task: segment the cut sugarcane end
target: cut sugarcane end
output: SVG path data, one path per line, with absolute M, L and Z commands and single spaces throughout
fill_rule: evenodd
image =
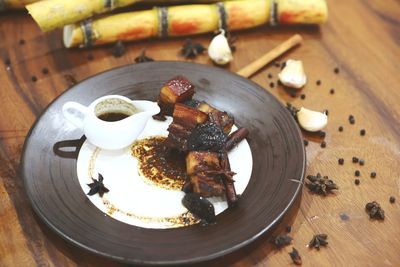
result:
M 312 132 L 316 132 L 321 130 L 326 127 L 326 126 L 328 122 L 328 117 L 325 113 L 321 112 L 313 111 L 302 107 L 296 114 L 299 124 L 304 130 Z
M 65 47 L 68 48 L 74 47 L 82 43 L 83 37 L 82 32 L 79 27 L 78 27 L 74 24 L 70 24 L 63 27 L 63 42 Z

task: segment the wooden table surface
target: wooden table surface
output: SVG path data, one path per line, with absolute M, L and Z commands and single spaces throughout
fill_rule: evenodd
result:
M 268 241 L 268 236 L 233 254 L 210 262 L 209 266 L 286 266 L 293 265 L 288 253 L 294 246 L 299 252 L 305 266 L 400 266 L 400 86 L 400 0 L 373 0 L 333 1 L 329 1 L 330 15 L 328 23 L 319 27 L 265 27 L 233 34 L 237 37 L 237 50 L 228 69 L 234 72 L 256 59 L 295 33 L 301 33 L 305 40 L 303 45 L 282 57 L 280 61 L 292 58 L 303 60 L 308 78 L 308 84 L 295 98 L 279 87 L 269 88 L 270 81 L 276 82 L 279 69 L 271 64 L 251 79 L 266 88 L 281 101 L 318 110 L 329 109 L 329 123 L 326 130 L 326 149 L 320 146 L 322 139 L 316 136 L 304 135 L 310 141 L 307 147 L 307 174 L 321 173 L 327 175 L 339 185 L 340 189 L 336 194 L 325 197 L 311 194 L 303 187 L 302 197 L 275 230 L 274 234 L 283 233 L 286 226 L 291 225 L 292 244 L 280 250 L 274 249 Z M 19 170 L 20 159 L 24 140 L 31 126 L 48 104 L 75 83 L 100 72 L 122 65 L 134 63 L 134 59 L 145 46 L 148 55 L 157 60 L 186 60 L 178 54 L 184 39 L 142 41 L 126 45 L 126 54 L 119 58 L 112 57 L 109 47 L 101 47 L 90 50 L 68 50 L 62 47 L 60 31 L 43 34 L 28 15 L 22 12 L 0 14 L 0 97 L 1 101 L 0 130 L 0 266 L 121 266 L 121 264 L 94 255 L 74 247 L 47 228 L 34 213 L 26 196 Z M 384 222 L 370 220 L 365 210 L 365 203 L 377 200 L 385 211 Z M 315 233 L 327 233 L 329 244 L 318 251 L 310 249 L 306 246 Z M 211 35 L 202 35 L 193 39 L 206 45 L 210 42 Z M 354 185 L 354 170 L 361 170 L 360 185 Z M 192 61 L 211 65 L 207 56 L 203 55 Z M 365 166 L 350 162 L 353 156 L 365 159 Z M 354 125 L 349 124 L 348 117 L 352 113 L 356 121 Z M 369 178 L 371 171 L 377 171 L 376 179 Z M 389 201 L 390 195 L 398 198 L 393 205 Z M 344 158 L 345 162 L 343 166 L 338 165 L 338 158 Z M 360 129 L 366 129 L 366 136 L 360 136 Z M 12 64 L 7 67 L 4 61 L 8 57 Z M 44 67 L 48 68 L 49 74 L 41 73 Z M 334 67 L 339 67 L 340 73 L 334 74 Z M 330 88 L 335 88 L 335 94 L 330 94 Z M 338 131 L 339 126 L 345 127 L 343 132 Z M 36 76 L 38 81 L 32 82 L 32 76 Z M 93 55 L 93 60 L 88 60 L 89 53 Z M 316 85 L 316 80 L 321 80 L 321 86 Z M 273 75 L 273 79 L 268 79 L 268 73 Z

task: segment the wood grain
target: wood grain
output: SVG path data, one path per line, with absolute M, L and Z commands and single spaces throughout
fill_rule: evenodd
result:
M 309 81 L 303 90 L 294 98 L 284 89 L 275 85 L 279 68 L 271 64 L 251 79 L 270 90 L 281 101 L 318 110 L 329 109 L 329 122 L 325 139 L 327 147 L 322 150 L 319 137 L 304 135 L 311 143 L 307 146 L 308 174 L 322 173 L 331 177 L 341 188 L 335 196 L 322 197 L 313 195 L 304 189 L 299 209 L 294 209 L 276 229 L 276 233 L 283 232 L 286 225 L 292 225 L 293 246 L 299 250 L 303 260 L 303 266 L 400 266 L 400 225 L 400 167 L 400 95 L 399 86 L 400 1 L 357 0 L 353 1 L 329 1 L 330 15 L 328 23 L 320 27 L 264 27 L 234 34 L 238 39 L 234 60 L 228 68 L 234 72 L 256 59 L 295 33 L 301 33 L 305 41 L 302 46 L 280 59 L 294 58 L 303 60 Z M 19 172 L 19 163 L 24 139 L 35 119 L 52 100 L 68 88 L 73 80 L 80 81 L 104 70 L 132 63 L 143 47 L 147 47 L 147 55 L 159 60 L 186 60 L 179 56 L 179 50 L 185 39 L 154 40 L 129 44 L 126 48 L 127 52 L 122 58 L 113 58 L 110 47 L 96 48 L 92 50 L 66 50 L 62 47 L 60 32 L 42 34 L 30 18 L 25 13 L 8 13 L 0 15 L 0 95 L 2 102 L 0 123 L 0 266 L 121 266 L 121 264 L 98 257 L 71 246 L 48 229 L 34 214 L 27 199 Z M 279 251 L 273 249 L 265 237 L 254 244 L 234 254 L 212 262 L 209 266 L 283 266 L 292 265 L 288 254 L 292 246 L 286 247 Z M 366 202 L 377 200 L 386 212 L 385 222 L 370 221 L 364 209 Z M 306 245 L 315 233 L 328 233 L 329 245 L 319 251 L 307 249 Z M 360 186 L 354 186 L 354 172 L 357 168 L 361 171 Z M 193 38 L 207 46 L 212 36 L 206 35 Z M 362 166 L 351 163 L 352 156 L 363 158 L 366 164 Z M 193 60 L 199 63 L 212 64 L 205 55 Z M 347 119 L 350 114 L 355 115 L 356 123 L 350 126 Z M 3 62 L 6 58 L 10 58 L 11 64 L 9 70 Z M 345 165 L 339 166 L 337 162 L 339 157 L 345 158 Z M 375 180 L 368 177 L 371 171 L 378 172 Z M 389 204 L 391 194 L 397 198 L 396 204 Z M 358 131 L 364 127 L 367 133 L 362 138 Z M 47 75 L 41 73 L 43 66 L 50 70 Z M 350 219 L 342 220 L 340 214 L 346 214 Z M 334 67 L 339 67 L 340 74 L 333 73 Z M 33 75 L 37 76 L 38 82 L 30 81 Z M 93 54 L 94 60 L 88 60 L 87 54 Z M 335 95 L 329 93 L 330 88 L 335 88 Z M 344 128 L 343 133 L 337 130 L 341 124 Z M 323 83 L 319 86 L 315 85 L 318 78 Z M 300 94 L 306 94 L 305 100 L 299 98 Z M 273 74 L 273 79 L 268 79 L 267 73 Z M 26 40 L 24 45 L 19 44 L 20 39 Z M 274 82 L 274 88 L 269 87 L 270 82 Z

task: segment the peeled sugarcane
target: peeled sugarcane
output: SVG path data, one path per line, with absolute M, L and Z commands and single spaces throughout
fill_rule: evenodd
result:
M 149 10 L 123 13 L 94 20 L 87 20 L 80 23 L 65 26 L 63 36 L 64 45 L 68 48 L 77 46 L 84 47 L 109 43 L 119 40 L 124 41 L 140 40 L 154 37 L 183 36 L 211 32 L 221 29 L 231 31 L 251 28 L 268 23 L 272 25 L 281 24 L 319 24 L 326 21 L 328 12 L 325 0 L 240 0 L 234 1 L 220 2 L 216 4 L 202 5 L 189 5 L 165 7 L 160 7 Z
M 63 27 L 65 25 L 77 22 L 83 20 L 96 14 L 100 14 L 114 9 L 119 7 L 123 7 L 140 1 L 142 0 L 45 0 L 27 5 L 26 7 L 30 14 L 40 27 L 42 31 L 49 31 L 54 29 Z

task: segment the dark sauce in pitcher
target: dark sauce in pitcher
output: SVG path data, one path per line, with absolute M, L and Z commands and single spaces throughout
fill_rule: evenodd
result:
M 97 116 L 100 119 L 104 121 L 110 122 L 114 122 L 119 121 L 126 118 L 130 116 L 129 114 L 118 112 L 106 112 L 108 113 L 101 114 Z

